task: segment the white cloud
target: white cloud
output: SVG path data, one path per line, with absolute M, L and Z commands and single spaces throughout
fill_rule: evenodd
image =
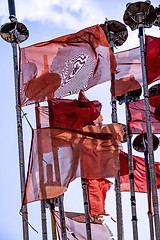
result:
M 62 24 L 68 28 L 76 30 L 81 29 L 81 28 L 99 23 L 101 18 L 103 23 L 104 19 L 104 15 L 103 8 L 96 4 L 96 2 L 89 0 L 51 0 L 16 0 L 15 5 L 16 3 L 16 13 L 18 21 L 24 22 L 22 20 L 35 21 L 39 21 L 43 23 L 48 22 L 59 24 Z M 5 0 L 1 0 L 0 12 L 1 24 L 8 21 L 8 6 Z
M 58 26 L 62 26 L 68 30 L 74 32 L 84 28 L 92 25 L 97 24 L 103 23 L 106 16 L 110 20 L 116 20 L 122 22 L 123 16 L 126 6 L 127 0 L 122 0 L 121 4 L 118 0 L 113 1 L 101 0 L 98 1 L 94 0 L 15 0 L 16 8 L 16 13 L 18 21 L 23 22 L 25 19 L 31 22 L 36 21 L 45 24 L 54 24 Z M 118 51 L 128 49 L 139 45 L 138 32 L 136 31 L 132 32 L 128 27 L 129 32 L 127 41 L 123 45 L 122 47 L 118 48 Z M 1 0 L 0 9 L 0 19 L 1 25 L 9 21 L 8 16 L 8 7 L 7 0 Z M 158 28 L 153 27 L 151 31 L 146 29 L 146 33 L 152 35 L 159 36 Z M 159 0 L 153 0 L 152 3 L 155 7 L 158 5 Z

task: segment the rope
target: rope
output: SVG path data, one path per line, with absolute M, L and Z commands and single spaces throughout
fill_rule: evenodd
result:
M 24 220 L 25 218 L 25 220 L 30 227 L 38 234 L 38 232 L 29 222 L 23 215 L 23 214 L 20 209 L 19 213 L 22 217 Z
M 139 192 L 141 192 L 136 182 L 134 180 L 135 185 L 137 188 Z
M 28 124 L 31 129 L 32 131 L 33 129 L 33 128 L 30 122 L 27 117 L 27 113 L 24 113 L 23 109 L 22 111 L 22 107 L 21 110 L 22 114 L 23 112 L 22 119 L 24 116 Z
M 31 129 L 32 131 L 33 129 L 33 128 L 31 124 L 26 115 L 28 114 L 26 113 L 24 113 L 24 112 L 20 105 L 18 103 L 16 106 L 16 111 L 21 111 L 23 115 L 22 114 L 21 118 L 25 117 L 26 120 Z

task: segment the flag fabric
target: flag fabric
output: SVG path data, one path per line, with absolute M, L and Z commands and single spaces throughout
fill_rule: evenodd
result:
M 87 125 L 94 125 L 94 121 L 99 117 L 101 110 L 102 106 L 100 102 L 98 101 L 89 101 L 82 92 L 81 90 L 79 94 L 78 100 L 62 99 L 56 99 L 49 101 L 48 102 L 48 106 L 42 106 L 37 108 L 37 111 L 39 111 L 40 119 L 40 124 L 42 128 L 47 127 L 54 127 L 75 128 L 81 128 Z
M 135 186 L 134 184 L 135 190 L 136 192 L 147 193 L 146 175 L 145 160 L 146 159 L 137 156 L 133 156 L 133 162 L 134 174 L 134 178 Z M 129 174 L 125 174 L 127 175 L 120 176 L 120 181 L 121 191 L 130 191 L 130 185 Z M 160 163 L 156 162 L 155 161 L 156 178 L 157 184 L 157 188 L 160 188 Z M 123 165 L 124 159 L 127 163 L 128 161 L 128 154 L 123 152 L 123 156 L 124 158 L 122 159 L 120 154 L 120 166 L 123 170 Z
M 159 211 L 160 214 L 160 190 L 159 188 L 157 192 L 158 197 L 158 201 Z
M 104 33 L 102 29 L 99 25 L 96 25 L 82 30 L 76 33 L 64 36 L 48 41 L 40 43 L 24 48 L 20 48 L 20 87 L 19 91 L 20 97 L 20 102 L 21 106 L 25 106 L 31 104 L 55 98 L 61 98 L 68 95 L 78 93 L 81 89 L 86 90 L 98 84 L 111 80 L 111 72 L 114 72 L 116 68 L 116 63 L 114 55 L 111 50 Z
M 134 102 L 131 102 L 127 103 L 127 105 L 129 113 L 129 129 L 130 133 L 135 134 L 147 133 L 146 127 L 145 112 L 144 100 L 145 99 Z M 160 95 L 157 95 L 149 98 L 150 105 L 151 121 L 152 133 L 155 134 L 159 134 L 160 132 Z
M 81 128 L 87 125 L 93 125 L 94 123 L 93 121 L 97 119 L 100 114 L 101 109 L 102 105 L 97 101 L 87 102 L 75 100 L 61 99 L 56 99 L 58 100 L 49 101 L 49 116 L 50 126 L 53 127 L 60 127 L 77 128 Z
M 140 52 L 140 48 L 138 47 L 132 49 L 120 52 L 115 53 L 114 55 L 117 62 L 117 72 L 115 75 L 115 84 L 112 85 L 116 87 L 115 88 L 115 96 L 121 96 L 127 92 L 139 89 L 140 88 L 143 86 L 142 76 L 141 63 Z M 114 90 L 110 90 L 114 92 Z
M 81 128 L 87 125 L 93 125 L 94 123 L 93 121 L 97 119 L 100 114 L 101 108 L 101 104 L 97 101 L 89 101 L 85 96 L 81 90 L 79 94 L 78 100 L 74 100 L 60 99 L 49 101 L 49 118 L 50 126 L 53 127 L 64 127 L 77 128 Z M 105 206 L 104 202 L 105 202 L 106 193 L 109 189 L 112 184 L 111 182 L 105 179 L 88 179 L 88 191 L 89 197 L 90 213 L 93 214 L 105 214 Z M 43 106 L 41 109 L 41 113 L 45 112 L 45 108 L 43 112 Z M 43 118 L 42 121 L 43 123 Z
M 106 194 L 108 190 L 109 190 L 113 183 L 106 179 L 88 179 L 88 191 L 89 197 L 90 213 L 96 215 L 106 214 L 105 209 L 105 204 Z M 125 152 L 121 151 L 120 151 L 119 155 L 120 165 L 120 175 L 122 176 L 127 175 L 129 174 L 128 161 L 128 156 Z
M 78 177 L 98 179 L 117 176 L 117 164 L 120 144 L 123 138 L 123 130 L 121 124 L 109 124 L 102 128 L 92 125 L 79 129 L 45 128 L 33 130 L 32 142 L 31 147 L 28 171 L 23 204 L 38 200 L 54 198 L 60 195 L 67 190 L 69 183 Z
M 99 215 L 104 215 L 106 214 L 105 210 L 105 206 L 106 192 L 109 190 L 113 183 L 106 179 L 88 179 L 88 192 L 89 198 L 90 214 Z
M 120 151 L 119 157 L 120 165 L 120 176 L 128 175 L 129 174 L 128 159 L 128 154 L 123 151 Z M 134 163 L 133 161 L 133 165 L 134 167 Z
M 76 128 L 81 128 L 87 125 L 92 125 L 94 124 L 94 120 L 96 120 L 100 114 L 101 109 L 102 105 L 98 101 L 86 102 L 79 101 L 75 100 L 63 99 L 56 99 L 54 100 L 49 102 L 48 106 L 44 106 L 38 107 L 38 110 L 40 115 L 41 127 L 50 127 L 48 126 L 55 127 Z
M 65 222 L 66 226 L 67 238 L 69 240 L 73 240 L 78 239 L 83 240 L 87 240 L 86 227 L 85 219 L 85 215 L 83 213 L 65 212 Z M 91 230 L 92 240 L 109 240 L 114 239 L 111 231 L 106 224 L 103 223 L 102 219 L 98 219 L 97 217 L 93 216 L 90 218 L 91 226 Z M 58 234 L 60 240 L 62 239 L 61 234 L 61 230 L 60 219 L 58 211 L 53 211 L 53 213 L 55 217 Z
M 146 67 L 148 79 L 148 84 L 150 84 L 155 81 L 160 80 L 160 38 L 146 35 L 145 37 L 146 55 Z

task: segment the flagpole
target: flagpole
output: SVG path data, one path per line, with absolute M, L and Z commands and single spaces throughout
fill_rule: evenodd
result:
M 124 240 L 124 232 L 123 223 L 122 206 L 121 192 L 120 183 L 120 161 L 118 157 L 118 167 L 117 178 L 115 178 L 115 184 L 116 200 L 116 204 L 117 222 L 117 234 L 118 240 Z M 112 115 L 112 123 L 118 123 L 117 110 L 116 100 L 115 93 L 115 75 L 113 72 L 111 75 L 111 84 L 112 94 L 111 98 L 112 112 L 111 117 Z M 113 43 L 110 43 L 112 52 L 114 52 L 114 50 Z
M 147 78 L 145 64 L 144 44 L 143 29 L 143 27 L 140 27 L 139 30 L 140 45 L 141 59 L 142 70 L 143 84 L 144 97 L 145 107 L 146 123 L 147 133 L 148 147 L 148 151 L 150 167 L 150 172 L 152 191 L 152 200 L 154 212 L 154 221 L 155 225 L 156 239 L 159 240 L 160 240 L 160 229 L 159 212 L 158 199 L 157 190 L 156 177 L 154 160 L 153 143 L 152 134 L 151 123 L 151 119 L 149 102 L 148 87 L 147 82 Z
M 134 240 L 138 240 L 138 230 L 137 221 L 136 204 L 135 192 L 134 181 L 134 172 L 133 165 L 132 148 L 131 137 L 132 137 L 129 131 L 129 115 L 128 111 L 127 104 L 129 101 L 129 99 L 126 94 L 125 102 L 126 120 L 126 135 L 127 139 L 128 157 L 129 172 L 130 186 L 131 203 L 132 219 L 133 234 L 133 238 Z
M 124 232 L 123 223 L 122 206 L 121 192 L 120 183 L 120 161 L 118 157 L 118 167 L 117 178 L 115 178 L 115 184 L 116 200 L 116 204 L 117 222 L 117 234 L 118 240 L 124 240 Z M 116 99 L 114 95 L 113 94 L 111 98 L 112 110 L 112 123 L 117 123 L 118 121 L 117 116 L 117 112 Z M 111 81 L 114 82 L 115 80 L 115 75 L 113 72 L 112 75 Z
M 144 40 L 143 32 L 145 27 L 151 27 L 153 23 L 156 18 L 156 13 L 154 7 L 150 4 L 150 0 L 145 2 L 138 2 L 131 4 L 129 3 L 125 6 L 127 7 L 124 16 L 124 21 L 131 29 L 132 30 L 138 29 L 139 31 L 140 50 L 141 60 L 142 73 L 144 98 L 145 106 L 146 125 L 147 131 L 148 151 L 150 167 L 151 186 L 152 188 L 152 199 L 154 214 L 154 221 L 156 237 L 156 240 L 160 240 L 160 227 L 159 214 L 158 199 L 157 190 L 156 177 L 154 160 L 153 143 L 152 135 L 151 122 L 150 108 L 149 103 L 148 87 L 147 82 L 147 78 L 145 62 Z
M 56 198 L 58 199 L 59 211 L 60 218 L 61 230 L 62 240 L 67 240 L 67 234 L 66 230 L 65 217 L 64 210 L 63 199 L 63 195 L 61 195 Z
M 148 215 L 150 227 L 150 236 L 151 240 L 154 240 L 154 235 L 153 218 L 152 204 L 151 195 L 151 187 L 150 174 L 149 167 L 148 150 L 148 145 L 147 140 L 145 135 L 143 135 L 143 137 L 145 145 L 144 155 L 145 161 L 146 174 L 147 190 L 148 206 Z
M 114 54 L 114 46 L 116 45 L 121 46 L 126 40 L 128 36 L 128 33 L 126 28 L 125 25 L 117 21 L 111 20 L 113 21 L 108 21 L 108 19 L 106 19 L 104 24 L 102 24 L 100 25 L 104 31 L 108 42 L 110 45 L 112 51 Z M 115 184 L 116 200 L 116 204 L 117 224 L 117 234 L 118 240 L 123 240 L 124 238 L 123 220 L 122 209 L 121 191 L 120 186 L 120 166 L 119 157 L 118 159 L 118 167 L 117 178 L 115 178 Z M 112 112 L 111 117 L 112 115 L 112 123 L 118 123 L 117 113 L 117 109 L 115 93 L 115 74 L 113 73 L 111 73 L 111 98 Z
M 55 217 L 53 213 L 53 212 L 55 209 L 55 202 L 56 198 L 51 198 L 53 199 L 50 199 L 49 203 L 50 207 L 51 217 L 52 233 L 52 238 L 53 240 L 57 240 L 56 226 L 56 222 Z
M 13 52 L 14 75 L 15 87 L 16 108 L 17 126 L 18 143 L 19 159 L 20 182 L 21 192 L 21 201 L 22 201 L 24 193 L 25 187 L 25 173 L 24 154 L 23 133 L 22 121 L 19 94 L 19 85 L 18 81 L 19 73 L 18 56 L 17 47 L 18 43 L 26 40 L 27 39 L 29 34 L 27 29 L 24 24 L 20 23 L 17 22 L 15 9 L 15 5 L 14 0 L 8 0 L 9 15 L 10 23 L 7 23 L 1 26 L 1 36 L 3 39 L 11 44 Z M 23 235 L 23 239 L 25 240 L 29 240 L 28 221 L 28 216 L 27 205 L 23 205 L 25 206 L 22 206 L 22 217 Z M 17 31 L 17 26 L 23 26 L 23 30 L 25 30 L 25 36 L 23 32 L 22 34 L 21 28 L 19 32 L 17 32 Z
M 46 210 L 46 201 L 45 199 L 40 201 L 41 207 L 41 214 L 42 228 L 42 232 L 43 240 L 47 240 L 47 227 Z M 40 185 L 42 193 L 42 195 L 44 198 L 46 194 L 44 188 L 43 190 L 44 186 L 44 181 L 43 164 L 43 153 L 39 154 L 38 155 L 39 171 L 40 171 L 42 176 L 40 176 Z M 41 128 L 41 124 L 39 110 L 39 105 L 40 107 L 39 103 L 36 103 L 35 106 L 36 123 L 36 128 L 39 129 Z M 40 142 L 40 140 L 39 142 L 37 138 L 38 145 L 38 149 L 41 149 L 41 146 L 39 146 Z M 38 151 L 39 153 L 39 150 Z
M 18 139 L 19 157 L 20 176 L 21 194 L 21 202 L 23 199 L 25 187 L 25 172 L 24 153 L 23 134 L 22 120 L 21 113 L 21 109 L 19 104 L 18 95 L 18 64 L 17 47 L 17 43 L 13 42 L 14 43 L 11 43 L 13 51 L 14 70 L 15 78 L 16 104 L 17 122 L 17 129 Z M 25 240 L 29 240 L 28 221 L 28 214 L 27 205 L 23 205 L 25 206 L 22 206 L 22 214 L 23 232 L 23 239 Z
M 147 190 L 148 208 L 148 214 L 150 230 L 150 239 L 153 240 L 154 240 L 154 235 L 153 218 L 152 206 L 151 193 L 151 188 L 150 173 L 149 168 L 148 151 L 148 145 L 147 141 L 146 134 L 140 134 L 134 139 L 133 143 L 133 147 L 136 151 L 145 153 L 144 154 L 145 165 L 146 173 L 146 180 Z M 157 137 L 158 142 L 157 140 L 154 144 L 156 147 L 157 149 L 159 141 Z
M 67 236 L 65 223 L 65 219 L 63 201 L 63 195 L 57 197 L 59 208 L 60 222 L 61 226 L 61 230 L 62 240 L 67 240 Z M 46 209 L 45 204 L 46 206 L 46 200 L 41 200 L 41 210 L 42 226 L 42 230 L 43 240 L 47 240 L 47 226 L 46 213 Z M 56 151 L 53 151 L 55 167 L 56 179 L 59 172 L 59 168 L 58 155 L 57 149 L 53 149 Z M 39 103 L 36 103 L 35 106 L 37 130 L 39 128 L 41 128 L 40 118 L 39 109 Z M 39 167 L 41 172 L 43 169 L 42 164 L 40 159 L 44 158 L 41 156 L 40 155 L 39 162 Z M 44 183 L 44 175 L 42 180 L 41 178 L 40 181 L 40 185 L 41 187 Z M 45 190 L 42 189 L 42 194 L 45 198 Z M 41 149 L 41 146 L 40 147 Z M 43 175 L 43 172 L 42 173 Z M 59 179 L 59 176 L 58 177 Z M 53 232 L 53 229 L 52 230 Z
M 65 220 L 64 203 L 63 205 L 64 199 L 64 194 L 61 195 L 57 197 L 59 210 L 60 221 L 61 229 L 61 234 L 62 240 L 67 240 L 67 236 Z M 54 162 L 55 169 L 55 173 L 56 181 L 58 178 L 59 182 L 61 178 L 60 175 L 59 162 L 58 155 L 58 151 L 56 147 L 54 147 L 53 141 L 51 138 L 52 143 L 52 147 Z M 50 118 L 49 121 L 50 123 Z
M 89 203 L 88 188 L 88 180 L 83 178 L 82 177 L 81 181 L 83 193 L 84 208 L 85 214 L 86 226 L 87 240 L 92 240 L 91 231 L 90 216 Z

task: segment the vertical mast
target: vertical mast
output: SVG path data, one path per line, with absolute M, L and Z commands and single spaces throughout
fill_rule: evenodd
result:
M 136 151 L 141 152 L 145 153 L 144 154 L 145 163 L 146 175 L 147 192 L 148 206 L 148 214 L 150 230 L 150 239 L 153 240 L 154 240 L 154 234 L 153 217 L 152 206 L 151 191 L 151 187 L 150 174 L 149 167 L 148 150 L 148 144 L 146 134 L 140 134 L 134 139 L 133 143 L 133 147 Z M 155 151 L 158 147 L 159 142 L 158 138 L 154 135 L 153 136 L 154 145 L 154 149 Z
M 60 221 L 61 231 L 61 236 L 62 240 L 67 240 L 67 235 L 65 219 L 64 204 L 64 194 L 63 194 L 59 196 L 58 195 L 57 199 L 59 210 Z M 57 180 L 61 181 L 60 170 L 58 154 L 58 148 L 54 146 L 53 138 L 52 140 L 51 138 L 52 148 L 52 149 L 54 161 L 55 172 L 55 176 L 56 180 Z M 51 202 L 52 202 L 53 199 L 50 199 L 50 206 L 53 206 Z M 51 120 L 49 116 L 50 127 L 50 129 L 52 125 L 51 124 Z M 50 114 L 49 115 L 50 117 Z
M 147 131 L 148 151 L 150 167 L 151 186 L 152 188 L 152 201 L 154 213 L 154 222 L 155 228 L 156 240 L 160 240 L 160 227 L 159 214 L 158 199 L 157 190 L 156 177 L 154 160 L 153 143 L 152 135 L 150 110 L 149 101 L 148 89 L 147 78 L 145 62 L 144 41 L 144 39 L 143 32 L 145 27 L 150 28 L 156 18 L 156 13 L 154 7 L 150 4 L 151 2 L 147 0 L 147 1 L 143 2 L 129 3 L 126 6 L 126 10 L 124 14 L 124 21 L 131 29 L 132 30 L 138 29 L 139 31 L 140 50 L 141 60 L 142 72 L 144 99 L 145 104 L 146 126 Z
M 104 31 L 105 34 L 108 42 L 110 45 L 112 52 L 114 52 L 114 46 L 121 46 L 126 40 L 128 36 L 128 33 L 126 28 L 125 25 L 117 21 L 111 20 L 113 21 L 109 21 L 106 19 L 105 23 L 100 25 Z M 116 203 L 117 225 L 117 234 L 118 240 L 123 240 L 124 238 L 123 220 L 122 209 L 121 193 L 120 184 L 120 163 L 118 158 L 118 170 L 117 177 L 115 180 Z M 117 112 L 116 100 L 115 91 L 115 74 L 113 73 L 111 73 L 111 91 L 112 97 L 111 95 L 112 113 L 112 123 L 118 123 Z
M 159 240 L 160 240 L 160 229 L 159 212 L 158 199 L 157 190 L 156 177 L 154 160 L 153 143 L 152 134 L 151 123 L 151 119 L 149 103 L 148 89 L 146 72 L 145 65 L 144 45 L 143 30 L 142 26 L 141 28 L 140 26 L 139 31 L 140 44 L 141 58 L 142 69 L 143 83 L 144 99 L 145 103 L 145 107 L 146 123 L 147 133 L 148 147 L 148 151 L 150 167 L 150 172 L 152 191 L 152 200 L 154 212 L 154 221 L 155 225 L 156 239 Z
M 46 200 L 42 200 L 40 201 L 41 207 L 41 213 L 42 229 L 42 236 L 43 240 L 47 240 L 47 227 L 46 210 Z M 44 181 L 43 164 L 43 153 L 39 153 L 38 155 L 39 171 L 41 172 L 40 177 L 41 175 L 40 184 L 41 188 L 42 196 L 44 195 L 44 198 L 46 194 L 45 193 Z M 37 130 L 39 128 L 41 128 L 41 124 L 39 111 L 38 106 L 39 108 L 39 103 L 36 103 L 35 106 L 36 123 Z M 42 149 L 41 148 L 40 144 L 39 146 L 40 140 L 39 142 L 37 138 L 38 146 L 38 148 Z M 40 152 L 39 149 L 38 152 Z
M 138 232 L 137 221 L 136 204 L 135 192 L 134 181 L 134 174 L 133 163 L 132 150 L 131 135 L 129 131 L 129 117 L 127 105 L 127 102 L 129 102 L 129 98 L 127 96 L 125 99 L 126 118 L 126 132 L 127 140 L 128 156 L 129 174 L 130 183 L 130 187 L 131 203 L 132 220 L 133 234 L 133 238 L 134 240 L 138 240 Z
M 90 216 L 89 203 L 88 188 L 88 180 L 86 179 L 81 179 L 82 188 L 83 194 L 84 208 L 85 214 L 86 228 L 87 240 L 92 240 L 91 231 Z
M 17 122 L 18 147 L 19 155 L 19 161 L 20 177 L 21 197 L 21 201 L 22 201 L 24 193 L 25 185 L 25 172 L 24 155 L 23 134 L 22 121 L 21 114 L 21 110 L 19 96 L 19 84 L 18 80 L 19 74 L 18 55 L 17 48 L 18 43 L 19 43 L 26 40 L 27 39 L 29 34 L 27 29 L 24 24 L 17 22 L 15 10 L 15 5 L 14 0 L 8 0 L 9 14 L 10 14 L 9 18 L 12 22 L 4 24 L 1 28 L 1 36 L 3 39 L 11 44 L 13 52 L 14 76 L 15 84 L 16 108 Z M 22 207 L 22 213 L 23 235 L 23 240 L 29 240 L 28 221 L 28 214 L 27 207 L 26 205 Z M 18 32 L 17 30 L 20 26 L 20 28 Z M 22 29 L 23 26 L 23 31 L 21 31 Z

